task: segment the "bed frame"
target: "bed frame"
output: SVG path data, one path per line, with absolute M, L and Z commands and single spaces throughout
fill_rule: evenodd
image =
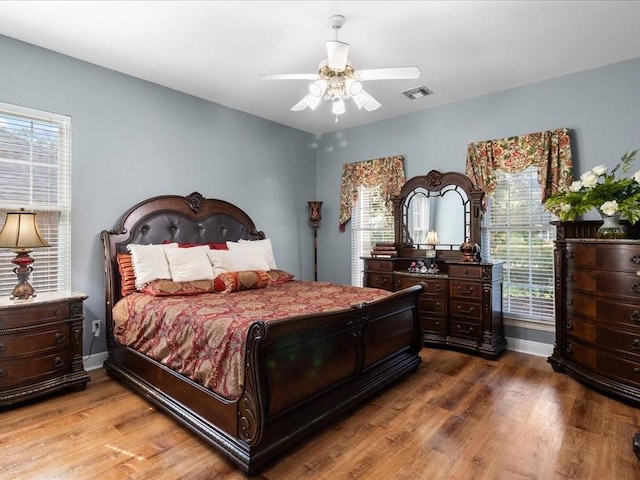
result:
M 249 329 L 245 357 L 245 388 L 239 399 L 232 401 L 222 397 L 155 361 L 117 342 L 113 337 L 112 308 L 121 296 L 116 253 L 126 251 L 127 243 L 158 244 L 166 240 L 183 243 L 199 243 L 262 239 L 266 236 L 256 229 L 254 223 L 244 211 L 225 201 L 205 198 L 196 192 L 186 197 L 171 195 L 154 197 L 139 203 L 124 213 L 114 229 L 100 232 L 104 250 L 104 261 L 108 358 L 104 364 L 106 371 L 163 410 L 235 462 L 246 475 L 254 475 L 270 461 L 311 434 L 418 367 L 423 335 L 417 309 L 418 298 L 424 287 L 420 285 L 392 294 L 383 300 L 354 306 L 349 310 L 313 315 L 298 316 L 269 323 L 255 321 Z M 318 361 L 324 365 L 321 376 L 310 379 L 305 374 Z

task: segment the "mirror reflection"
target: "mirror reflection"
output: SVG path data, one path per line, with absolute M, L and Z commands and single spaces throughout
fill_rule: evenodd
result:
M 470 235 L 470 202 L 467 193 L 457 185 L 448 185 L 436 191 L 430 190 L 420 187 L 416 188 L 405 197 L 403 207 L 404 245 L 413 245 L 417 248 L 422 248 L 428 245 L 458 245 L 464 242 Z

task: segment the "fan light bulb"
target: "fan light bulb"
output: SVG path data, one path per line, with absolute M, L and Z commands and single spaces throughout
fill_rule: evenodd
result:
M 339 115 L 345 113 L 345 108 L 344 101 L 341 99 L 337 99 L 339 100 L 335 100 L 332 104 L 332 113 L 336 115 Z

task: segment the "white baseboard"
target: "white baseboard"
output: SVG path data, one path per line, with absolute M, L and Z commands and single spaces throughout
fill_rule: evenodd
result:
M 551 355 L 553 351 L 553 345 L 539 342 L 536 342 L 514 338 L 506 338 L 507 342 L 507 350 L 508 350 L 540 356 L 547 357 Z
M 107 352 L 102 352 L 94 354 L 87 356 L 83 358 L 84 367 L 86 371 L 94 370 L 102 367 L 103 362 L 107 359 Z

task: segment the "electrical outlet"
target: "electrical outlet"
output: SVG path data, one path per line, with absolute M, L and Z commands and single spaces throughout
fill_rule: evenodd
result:
M 100 320 L 94 320 L 92 323 L 92 332 L 96 338 L 100 336 Z

